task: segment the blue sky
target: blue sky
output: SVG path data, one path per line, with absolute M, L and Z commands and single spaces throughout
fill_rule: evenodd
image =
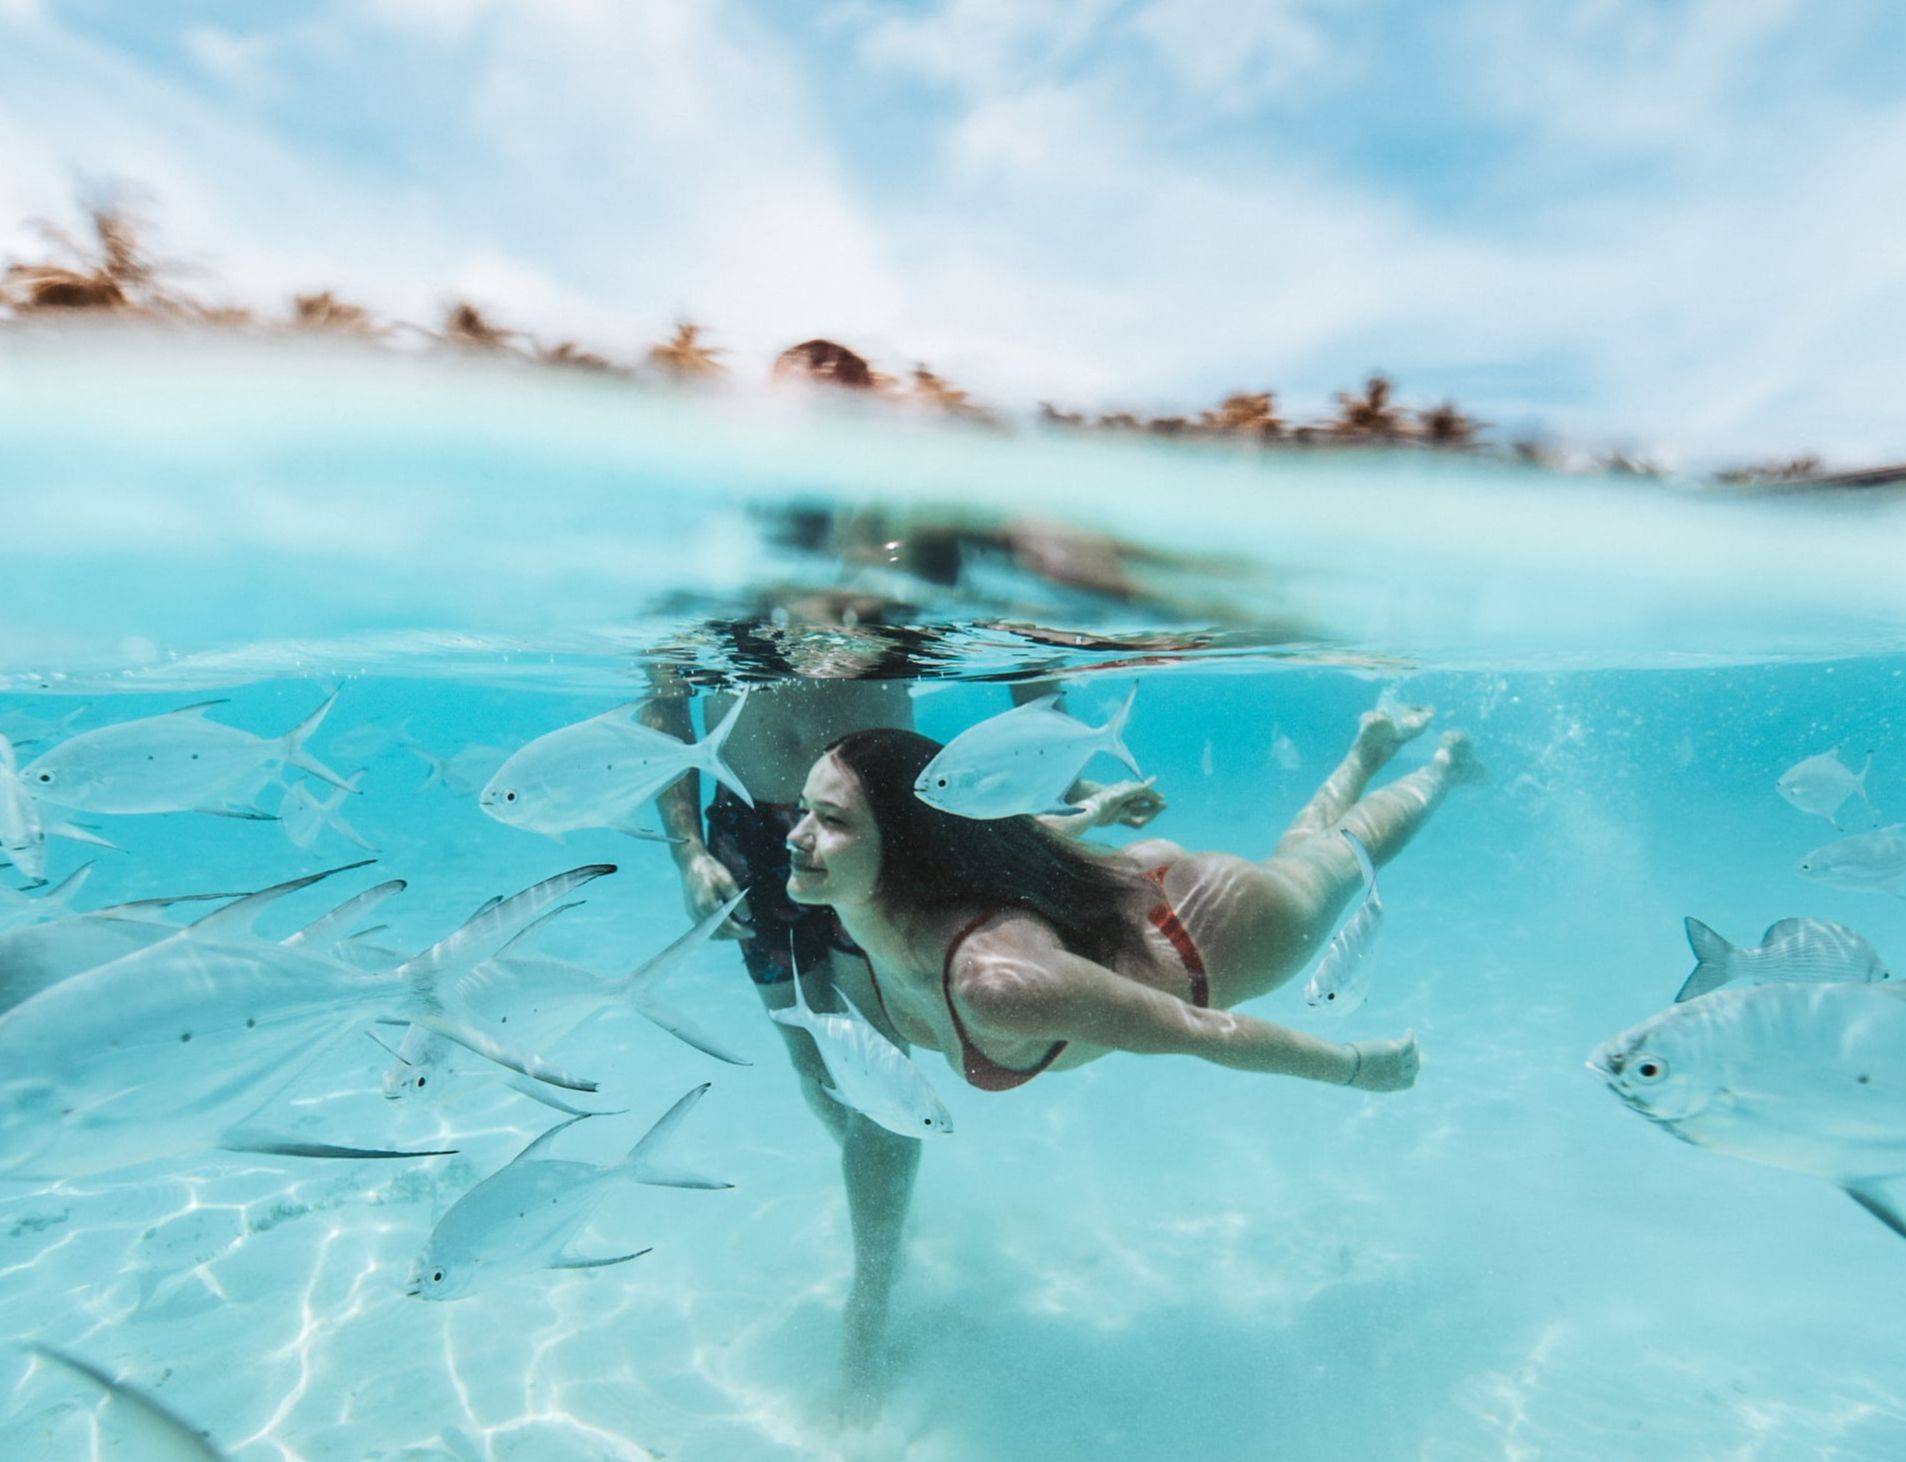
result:
M 326 284 L 394 313 L 428 317 L 448 293 L 467 293 L 513 321 L 627 354 L 685 313 L 707 322 L 745 378 L 790 341 L 828 333 L 897 369 L 920 359 L 999 404 L 1192 409 L 1233 388 L 1275 388 L 1300 414 L 1379 367 L 1420 403 L 1452 395 L 1506 428 L 1541 421 L 1574 438 L 1699 461 L 1809 448 L 1848 460 L 1906 454 L 1906 253 L 1897 242 L 1906 164 L 1906 6 L 1793 0 L 1390 0 L 838 0 L 808 5 L 715 0 L 293 0 L 279 4 L 0 0 L 0 249 L 32 252 L 19 219 L 70 216 L 78 186 L 119 179 L 145 188 L 164 252 L 204 267 L 203 288 L 260 306 Z

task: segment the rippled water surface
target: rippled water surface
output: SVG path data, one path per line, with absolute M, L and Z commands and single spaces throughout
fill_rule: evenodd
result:
M 409 880 L 380 939 L 415 950 L 492 896 L 596 859 L 620 866 L 548 934 L 549 948 L 610 974 L 629 970 L 687 928 L 668 851 L 606 831 L 554 843 L 485 818 L 465 777 L 426 787 L 427 758 L 516 744 L 639 695 L 653 663 L 775 694 L 774 673 L 694 634 L 699 622 L 855 594 L 904 625 L 919 728 L 942 739 L 1009 704 L 1002 680 L 1063 673 L 1074 712 L 1096 724 L 1137 684 L 1129 744 L 1171 803 L 1153 830 L 1189 846 L 1265 856 L 1380 696 L 1428 703 L 1474 737 L 1491 781 L 1451 802 L 1383 878 L 1387 918 L 1369 1002 L 1335 1023 L 1304 1007 L 1296 981 L 1252 1012 L 1346 1040 L 1417 1031 L 1425 1066 L 1413 1092 L 1378 1097 L 1167 1058 L 1114 1057 L 997 1095 L 922 1054 L 958 1130 L 926 1152 L 894 1323 L 892 1393 L 878 1422 L 843 1430 L 830 1404 L 850 1249 L 838 1164 L 729 945 L 709 945 L 678 978 L 682 1001 L 755 1060 L 727 1068 L 631 1017 L 605 1017 L 550 1053 L 600 1076 L 611 1108 L 563 1138 L 565 1153 L 606 1163 L 688 1086 L 713 1080 L 687 1145 L 733 1192 L 632 1189 L 602 1205 L 582 1248 L 654 1253 L 616 1269 L 542 1274 L 442 1307 L 405 1296 L 405 1272 L 437 1217 L 554 1116 L 468 1065 L 431 1104 L 383 1100 L 384 1052 L 358 1034 L 333 1047 L 272 1105 L 278 1128 L 459 1152 L 430 1162 L 357 1163 L 211 1154 L 58 1183 L 0 1183 L 0 1336 L 57 1344 L 146 1389 L 240 1457 L 1610 1457 L 1906 1456 L 1906 1349 L 1894 1311 L 1906 1245 L 1825 1183 L 1680 1145 L 1623 1109 L 1582 1064 L 1594 1044 L 1665 1006 L 1688 972 L 1684 914 L 1747 944 L 1780 917 L 1835 918 L 1906 960 L 1906 903 L 1799 879 L 1795 861 L 1836 833 L 1776 797 L 1774 780 L 1801 756 L 1841 746 L 1889 822 L 1906 809 L 1901 509 L 1890 500 L 1723 502 L 1675 484 L 1594 484 L 1457 459 L 1282 455 L 965 433 L 762 402 L 659 400 L 605 385 L 385 359 L 210 353 L 173 342 L 53 339 L 0 360 L 0 726 L 54 737 L 222 695 L 215 719 L 276 735 L 341 690 L 313 749 L 364 782 L 348 813 L 379 862 L 337 880 L 337 897 L 389 876 Z M 92 819 L 122 852 L 53 843 L 52 880 L 96 857 L 76 906 L 259 886 L 364 856 L 332 831 L 304 849 L 279 824 L 183 815 Z M 86 1390 L 0 1347 L 0 1455 L 136 1453 Z M 330 907 L 326 884 L 269 910 L 260 929 L 277 938 Z

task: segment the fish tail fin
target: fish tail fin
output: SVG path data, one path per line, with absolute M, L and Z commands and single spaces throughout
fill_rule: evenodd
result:
M 347 786 L 334 792 L 329 801 L 318 806 L 325 823 L 341 836 L 367 852 L 375 853 L 380 851 L 356 830 L 341 814 L 341 808 L 346 796 L 358 791 L 363 775 L 361 771 L 350 778 Z
M 285 761 L 303 771 L 347 792 L 355 792 L 357 788 L 316 759 L 303 745 L 317 730 L 337 700 L 339 692 L 334 690 L 311 714 L 284 736 Z
M 622 1175 L 648 1185 L 703 1189 L 730 1189 L 734 1184 L 668 1165 L 664 1150 L 685 1119 L 710 1088 L 711 1083 L 702 1083 L 684 1095 L 636 1142 L 617 1170 Z
M 1124 763 L 1136 777 L 1145 775 L 1123 739 L 1125 729 L 1134 705 L 1138 687 L 1134 682 L 1123 704 L 1112 714 L 1104 728 L 1105 745 L 1103 749 Z
M 744 690 L 737 696 L 734 704 L 721 720 L 695 747 L 695 764 L 740 797 L 747 806 L 752 808 L 754 803 L 751 793 L 722 758 L 721 751 L 744 707 L 748 692 Z
M 419 792 L 429 790 L 432 786 L 446 785 L 445 775 L 447 764 L 445 759 L 438 757 L 413 740 L 407 740 L 404 748 L 425 763 L 428 769 L 426 777 L 419 787 Z
M 1723 936 L 1697 919 L 1689 916 L 1684 919 L 1686 934 L 1697 964 L 1675 997 L 1674 1003 L 1682 1003 L 1708 993 L 1726 983 L 1729 977 L 1729 960 L 1736 950 Z
M 91 860 L 76 869 L 58 884 L 42 895 L 42 903 L 69 906 L 73 897 L 89 878 L 94 865 Z

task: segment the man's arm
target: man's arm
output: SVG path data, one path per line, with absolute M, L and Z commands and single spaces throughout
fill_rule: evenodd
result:
M 691 918 L 699 921 L 740 890 L 730 872 L 707 848 L 703 829 L 699 772 L 692 769 L 660 792 L 655 800 L 665 833 L 672 839 L 671 849 L 681 881 L 684 901 Z M 651 694 L 637 710 L 639 723 L 690 743 L 696 739 L 690 708 L 691 687 L 671 666 L 650 665 Z M 743 937 L 747 931 L 739 909 L 715 934 L 722 938 Z

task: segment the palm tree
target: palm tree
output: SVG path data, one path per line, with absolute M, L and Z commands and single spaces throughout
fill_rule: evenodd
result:
M 615 365 L 603 356 L 587 350 L 572 341 L 564 340 L 552 347 L 538 344 L 534 347 L 536 360 L 540 364 L 618 375 L 626 374 L 625 368 Z
M 921 362 L 915 365 L 911 374 L 909 395 L 914 401 L 940 409 L 951 415 L 973 420 L 992 420 L 992 412 L 972 401 L 968 393 L 940 377 Z
M 1200 414 L 1198 425 L 1200 430 L 1211 434 L 1244 436 L 1267 440 L 1282 436 L 1284 423 L 1275 412 L 1273 395 L 1269 392 L 1255 393 L 1235 393 L 1226 397 L 1215 411 L 1206 411 Z
M 500 327 L 487 318 L 477 306 L 467 300 L 456 299 L 447 310 L 438 337 L 447 343 L 477 350 L 502 350 L 514 348 L 514 343 L 528 338 L 521 332 Z
M 328 330 L 363 336 L 382 335 L 384 331 L 366 308 L 339 299 L 329 289 L 319 292 L 294 296 L 292 324 L 301 329 Z
M 1042 401 L 1038 403 L 1040 424 L 1050 427 L 1060 427 L 1077 428 L 1086 425 L 1083 413 L 1062 411 L 1049 402 Z
M 1393 382 L 1381 374 L 1374 374 L 1368 379 L 1362 395 L 1337 392 L 1338 412 L 1329 427 L 1333 435 L 1340 438 L 1357 439 L 1391 439 L 1403 435 L 1403 421 L 1391 400 Z
M 715 359 L 726 351 L 704 345 L 700 339 L 702 326 L 685 320 L 677 323 L 673 336 L 667 341 L 650 348 L 647 354 L 648 364 L 680 379 L 705 379 L 725 373 L 725 368 Z
M 1460 411 L 1452 401 L 1446 401 L 1440 405 L 1417 414 L 1416 429 L 1420 440 L 1433 445 L 1447 447 L 1466 447 L 1472 445 L 1482 424 Z
M 34 226 L 48 243 L 71 258 L 71 263 L 12 264 L 0 279 L 0 298 L 22 314 L 76 310 L 131 310 L 145 313 L 172 312 L 180 303 L 160 288 L 157 278 L 164 270 L 147 256 L 138 240 L 138 223 L 116 203 L 95 203 L 86 209 L 96 240 L 91 246 L 83 245 L 55 225 L 42 221 Z

